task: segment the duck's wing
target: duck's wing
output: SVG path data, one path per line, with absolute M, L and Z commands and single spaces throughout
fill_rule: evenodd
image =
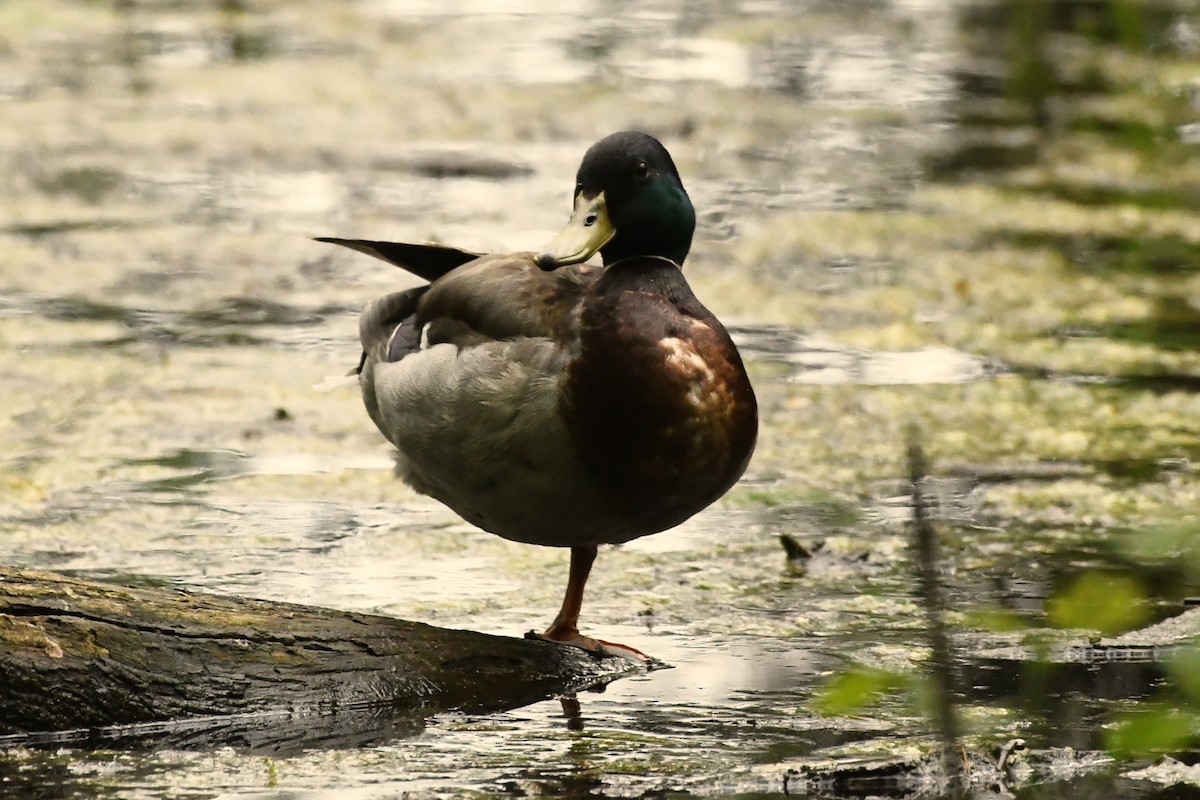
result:
M 385 433 L 390 433 L 379 415 L 377 388 L 410 372 L 397 364 L 438 344 L 453 344 L 458 351 L 479 348 L 490 350 L 497 358 L 496 371 L 504 371 L 504 360 L 520 356 L 496 345 L 522 341 L 537 341 L 559 354 L 573 347 L 577 337 L 575 323 L 583 296 L 600 275 L 600 267 L 586 265 L 566 266 L 548 273 L 534 264 L 533 253 L 486 255 L 447 273 L 432 284 L 387 295 L 369 303 L 359 316 L 359 340 L 363 346 L 358 368 L 367 409 Z
M 425 346 L 444 342 L 463 347 L 518 338 L 547 338 L 563 344 L 574 336 L 572 325 L 583 296 L 599 275 L 599 268 L 583 265 L 564 267 L 549 273 L 537 268 L 530 253 L 483 256 L 449 272 L 429 285 L 389 294 L 370 302 L 360 314 L 359 325 L 363 356 L 358 370 L 367 359 L 380 363 L 396 362 Z
M 419 350 L 419 332 L 414 323 L 418 303 L 429 287 L 421 286 L 405 291 L 386 295 L 369 303 L 360 314 L 359 323 L 362 352 L 358 365 L 351 373 L 360 375 L 360 388 L 369 415 L 390 439 L 380 414 L 379 403 L 374 388 L 374 365 L 400 360 L 404 355 Z
M 546 338 L 563 345 L 575 338 L 578 310 L 584 296 L 600 275 L 600 268 L 587 265 L 575 265 L 548 272 L 536 267 L 532 253 L 521 253 L 486 256 L 454 270 L 433 284 L 419 300 L 415 323 L 424 330 L 427 345 L 446 342 L 465 347 L 487 342 L 523 338 Z
M 370 240 L 317 237 L 316 241 L 337 244 L 388 262 L 430 282 L 435 281 L 457 267 L 479 258 L 480 254 L 442 245 L 402 243 Z
M 417 305 L 430 286 L 420 286 L 406 291 L 388 294 L 369 303 L 359 315 L 359 331 L 363 354 L 359 366 L 359 373 L 365 361 L 370 360 L 383 363 L 400 360 L 404 353 L 419 348 L 418 331 L 415 325 Z
M 531 253 L 487 256 L 457 268 L 429 286 L 381 298 L 367 308 L 360 319 L 365 357 L 359 380 L 363 401 L 375 425 L 397 447 L 397 473 L 412 487 L 443 502 L 473 524 L 515 540 L 560 546 L 610 536 L 612 525 L 603 514 L 613 506 L 588 483 L 558 408 L 566 369 L 577 353 L 579 309 L 600 269 L 581 266 L 546 272 L 536 267 Z M 563 526 L 563 520 L 578 517 L 590 523 Z

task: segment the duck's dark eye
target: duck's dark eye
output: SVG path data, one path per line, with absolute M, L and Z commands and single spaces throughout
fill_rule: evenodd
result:
M 645 161 L 639 160 L 635 166 L 634 173 L 636 178 L 640 180 L 644 180 L 648 178 L 650 174 L 650 170 L 649 166 Z
M 587 216 L 584 221 L 584 226 L 586 227 L 591 226 L 595 224 L 597 220 L 597 214 L 592 213 Z

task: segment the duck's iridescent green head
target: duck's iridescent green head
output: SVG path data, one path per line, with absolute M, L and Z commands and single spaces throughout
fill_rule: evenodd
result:
M 662 256 L 682 265 L 689 250 L 695 226 L 695 213 L 670 154 L 654 137 L 636 131 L 625 131 L 609 135 L 592 146 L 585 154 L 577 175 L 572 216 L 564 230 L 535 257 L 541 269 L 551 270 L 559 266 L 583 262 L 599 250 L 606 266 L 633 256 Z

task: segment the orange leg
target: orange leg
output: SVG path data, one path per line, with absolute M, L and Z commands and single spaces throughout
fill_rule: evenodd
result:
M 575 644 L 581 637 L 577 626 L 583 600 L 585 585 L 597 554 L 597 546 L 580 546 L 571 548 L 571 554 L 569 578 L 561 609 L 554 621 L 541 637 L 549 640 Z
M 582 605 L 585 585 L 597 554 L 597 546 L 572 546 L 568 584 L 561 608 L 555 620 L 539 638 L 559 643 L 580 647 L 587 650 L 607 655 L 616 655 L 639 661 L 649 660 L 645 655 L 633 648 L 584 636 L 578 631 L 578 621 Z

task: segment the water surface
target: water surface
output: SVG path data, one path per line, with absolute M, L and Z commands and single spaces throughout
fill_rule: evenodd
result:
M 400 485 L 352 386 L 316 389 L 356 363 L 356 311 L 371 296 L 416 282 L 379 262 L 310 241 L 312 235 L 442 241 L 477 251 L 537 248 L 566 218 L 572 176 L 585 146 L 611 130 L 637 126 L 661 137 L 675 156 L 700 216 L 688 273 L 699 296 L 729 325 L 749 365 L 763 410 L 761 444 L 745 480 L 719 504 L 677 529 L 602 553 L 583 613 L 588 630 L 647 651 L 675 667 L 505 713 L 377 720 L 321 747 L 119 747 L 9 748 L 0 759 L 0 774 L 15 797 L 778 796 L 796 759 L 894 755 L 931 734 L 926 715 L 901 694 L 858 716 L 821 716 L 814 700 L 832 677 L 857 666 L 915 671 L 926 653 L 908 557 L 904 426 L 920 422 L 933 463 L 949 590 L 957 612 L 1010 612 L 1035 629 L 1045 623 L 1045 603 L 1070 575 L 1089 567 L 1134 568 L 1122 543 L 1134 530 L 1195 517 L 1200 506 L 1195 288 L 1200 249 L 1194 226 L 1200 18 L 1183 3 L 1027 3 L 866 0 L 843 2 L 614 5 L 387 2 L 12 4 L 0 8 L 0 99 L 13 123 L 0 130 L 0 408 L 1 563 L 384 614 L 514 636 L 545 625 L 559 602 L 567 555 L 490 538 Z M 964 656 L 967 728 L 982 751 L 1020 735 L 1036 750 L 1080 769 L 1042 770 L 1024 794 L 1073 796 L 1084 780 L 1151 797 L 1156 784 L 1127 780 L 1098 753 L 1106 724 L 1160 687 L 1161 674 L 1062 670 L 1047 701 L 1029 701 L 1036 671 Z M 1160 617 L 1200 589 L 1200 576 L 1184 567 L 1137 574 Z M 956 616 L 967 651 L 1010 640 Z M 804 568 L 785 559 L 781 533 L 815 552 Z

